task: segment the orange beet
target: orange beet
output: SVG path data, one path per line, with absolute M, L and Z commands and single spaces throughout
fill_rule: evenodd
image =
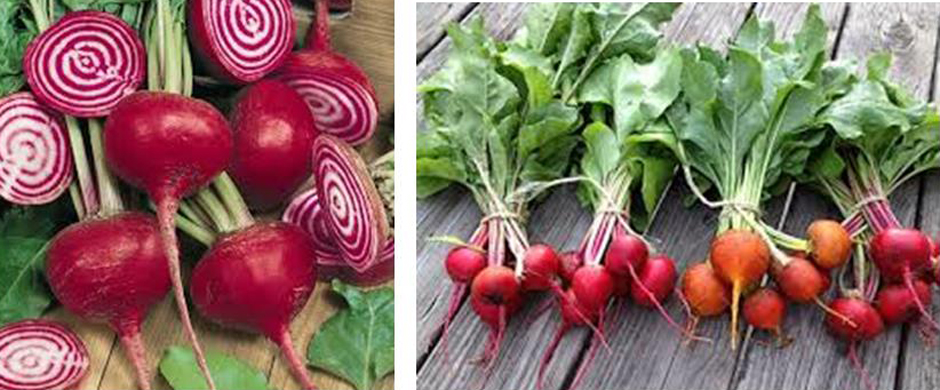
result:
M 730 301 L 730 290 L 719 278 L 711 267 L 707 262 L 703 262 L 692 265 L 683 273 L 681 291 L 683 296 L 689 304 L 692 311 L 695 315 L 702 316 L 712 316 L 717 315 L 723 312 L 728 308 Z
M 812 301 L 821 295 L 830 286 L 830 281 L 825 272 L 820 270 L 811 262 L 803 258 L 795 257 L 791 257 L 791 261 L 781 269 L 774 272 L 774 279 L 784 295 L 791 300 L 798 303 L 807 303 Z
M 810 244 L 810 249 L 813 259 L 818 266 L 824 269 L 832 269 L 845 264 L 849 257 L 852 247 L 852 243 L 851 238 L 848 232 L 840 223 L 830 220 L 815 220 L 807 229 L 807 234 Z
M 739 302 L 742 291 L 754 283 L 759 282 L 770 266 L 770 252 L 768 247 L 757 233 L 747 230 L 735 230 L 727 230 L 714 239 L 711 246 L 710 261 L 717 275 L 724 281 L 732 286 L 732 300 L 731 343 L 732 349 L 736 349 Z

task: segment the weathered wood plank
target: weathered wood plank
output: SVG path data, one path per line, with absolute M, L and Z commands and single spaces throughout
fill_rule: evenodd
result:
M 615 321 L 618 325 L 611 330 L 609 341 L 614 351 L 614 355 L 606 355 L 602 350 L 582 383 L 583 388 L 615 388 L 624 383 L 631 383 L 643 388 L 681 388 L 691 383 L 702 388 L 724 388 L 730 378 L 735 356 L 729 350 L 727 319 L 704 321 L 697 327 L 702 336 L 715 339 L 714 343 L 689 346 L 682 346 L 682 337 L 653 311 L 629 305 Z M 646 235 L 660 243 L 659 250 L 675 259 L 680 270 L 703 260 L 706 255 L 715 228 L 717 213 L 699 204 L 685 209 L 682 200 L 691 195 L 682 179 L 675 179 L 655 219 Z M 685 45 L 699 42 L 723 48 L 746 18 L 751 5 L 746 3 L 730 3 L 718 4 L 690 3 L 682 6 L 666 30 L 667 38 Z M 685 316 L 678 301 L 673 299 L 665 306 L 674 318 L 681 319 Z
M 443 234 L 452 235 L 466 239 L 476 227 L 480 216 L 477 208 L 470 197 L 463 190 L 451 189 L 430 199 L 418 202 L 417 221 L 417 272 L 419 276 L 417 290 L 417 355 L 420 359 L 426 355 L 440 332 L 440 325 L 447 311 L 452 286 L 443 267 L 443 259 L 449 247 L 445 245 L 430 243 L 426 239 L 431 236 Z M 498 37 L 507 38 L 515 31 L 516 23 L 527 5 L 519 3 L 508 3 L 502 4 L 488 3 L 475 7 L 464 21 L 479 15 L 484 18 L 488 31 Z M 451 48 L 451 38 L 446 38 L 432 50 L 417 67 L 417 75 L 419 83 L 442 66 Z M 419 99 L 418 105 L 419 131 L 423 129 Z
M 482 388 L 483 369 L 469 363 L 481 354 L 489 329 L 475 315 L 469 305 L 463 305 L 450 331 L 446 360 L 440 343 L 433 350 L 418 373 L 419 389 L 458 388 L 507 389 L 522 389 L 535 388 L 539 359 L 560 323 L 557 313 L 533 319 L 534 312 L 544 301 L 552 299 L 545 294 L 527 300 L 526 306 L 514 316 L 508 327 L 499 357 L 494 363 L 492 375 Z M 580 207 L 570 187 L 554 192 L 543 204 L 536 207 L 529 224 L 530 242 L 549 242 L 559 248 L 574 249 L 590 223 L 590 215 Z M 586 331 L 580 330 L 571 333 L 564 339 L 553 361 L 552 368 L 546 373 L 545 390 L 561 389 L 570 367 L 574 364 L 581 346 L 587 337 Z M 426 260 L 440 262 L 440 257 Z
M 459 21 L 477 5 L 473 3 L 416 3 L 417 10 L 416 12 L 417 34 L 416 39 L 417 55 L 418 61 L 422 58 L 443 38 L 447 24 L 452 21 Z
M 734 387 L 741 389 L 790 388 L 829 388 L 833 382 L 849 388 L 861 388 L 865 385 L 846 357 L 844 345 L 826 333 L 823 323 L 824 314 L 816 307 L 791 305 L 784 329 L 797 340 L 785 350 L 754 345 L 741 360 Z M 917 5 L 851 4 L 837 55 L 838 58 L 861 58 L 875 51 L 888 48 L 897 56 L 891 76 L 913 89 L 919 95 L 926 97 L 930 76 L 937 30 L 936 11 Z M 876 340 L 863 344 L 860 350 L 860 358 L 872 380 L 874 388 L 894 388 L 902 329 L 895 327 Z M 827 216 L 835 218 L 839 213 L 820 195 L 802 189 L 795 199 L 794 212 L 784 229 L 794 234 L 802 235 L 807 225 L 814 219 Z M 914 181 L 903 187 L 891 197 L 893 207 L 903 224 L 909 225 L 914 223 L 918 198 L 918 183 Z M 900 28 L 906 32 L 885 32 L 885 23 L 892 23 L 901 19 L 912 21 L 910 27 L 897 26 L 888 28 L 892 31 Z M 910 41 L 902 45 L 896 42 L 899 36 L 909 37 Z M 928 58 L 931 65 L 923 66 L 924 58 Z M 901 388 L 925 388 L 905 386 Z

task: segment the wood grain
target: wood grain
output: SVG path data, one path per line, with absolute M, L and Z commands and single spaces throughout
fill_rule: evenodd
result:
M 444 37 L 446 25 L 450 22 L 460 20 L 477 5 L 473 3 L 415 3 L 416 11 L 417 35 L 416 40 L 417 56 L 418 62 Z

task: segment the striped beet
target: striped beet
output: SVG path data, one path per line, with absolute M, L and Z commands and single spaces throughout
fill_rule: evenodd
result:
M 319 201 L 325 213 L 332 236 L 339 251 L 350 266 L 356 270 L 362 272 L 374 264 L 383 246 L 389 230 L 382 201 L 363 160 L 352 147 L 336 137 L 322 135 L 314 142 L 314 170 Z
M 391 235 L 386 239 L 385 244 L 379 254 L 378 258 L 372 266 L 360 272 L 350 266 L 340 254 L 332 237 L 326 220 L 321 213 L 321 209 L 316 189 L 312 188 L 298 195 L 289 205 L 283 214 L 282 221 L 299 225 L 315 242 L 318 279 L 322 281 L 329 281 L 335 278 L 359 286 L 375 286 L 386 282 L 394 277 L 394 239 Z
M 37 390 L 74 388 L 83 378 L 89 369 L 89 354 L 83 342 L 73 331 L 56 322 L 37 320 L 27 320 L 8 325 L 0 329 L 0 390 Z
M 274 76 L 295 89 L 304 97 L 313 112 L 317 127 L 321 132 L 335 136 L 353 145 L 359 145 L 370 139 L 374 132 L 378 121 L 378 103 L 373 86 L 367 75 L 353 62 L 332 50 L 330 40 L 327 0 L 316 0 L 317 16 L 316 22 L 309 32 L 305 49 L 292 54 Z
M 97 11 L 82 11 L 67 14 L 37 37 L 28 45 L 23 60 L 23 70 L 30 88 L 40 101 L 63 113 L 78 117 L 99 117 L 108 115 L 122 98 L 134 92 L 144 80 L 146 63 L 144 46 L 134 30 L 122 20 L 110 14 Z
M 44 204 L 53 201 L 67 189 L 73 177 L 73 168 L 71 160 L 70 145 L 63 121 L 60 116 L 37 101 L 30 92 L 21 92 L 0 99 L 0 197 L 17 204 L 26 205 Z
M 293 47 L 294 25 L 290 0 L 193 0 L 188 3 L 189 36 L 192 46 L 201 62 L 212 75 L 227 82 L 241 84 L 257 81 L 281 65 Z

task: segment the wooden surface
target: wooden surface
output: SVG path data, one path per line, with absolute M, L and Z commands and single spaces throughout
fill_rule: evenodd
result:
M 786 389 L 865 388 L 846 357 L 846 347 L 825 333 L 822 313 L 817 307 L 790 305 L 784 329 L 797 340 L 784 350 L 765 345 L 767 334 L 751 333 L 735 354 L 728 349 L 727 318 L 706 320 L 699 325 L 700 332 L 716 341 L 712 344 L 683 345 L 678 334 L 653 312 L 635 307 L 621 308 L 614 318 L 618 324 L 609 335 L 612 353 L 601 351 L 579 388 L 586 389 L 630 388 L 635 389 Z M 465 301 L 450 332 L 446 360 L 440 342 L 440 326 L 452 288 L 442 266 L 448 246 L 427 242 L 426 237 L 445 233 L 467 238 L 481 214 L 463 190 L 451 189 L 431 199 L 417 202 L 418 302 L 417 356 L 419 389 L 478 388 L 482 383 L 481 371 L 469 362 L 481 354 L 488 328 L 477 320 Z M 922 98 L 936 99 L 937 39 L 940 6 L 929 4 L 851 4 L 825 3 L 822 7 L 834 59 L 863 59 L 873 52 L 888 50 L 896 56 L 891 75 Z M 931 389 L 940 387 L 940 349 L 926 346 L 913 328 L 899 326 L 860 348 L 860 357 L 877 389 Z M 667 39 L 684 44 L 699 42 L 721 45 L 733 36 L 747 16 L 755 13 L 776 23 L 778 32 L 791 35 L 801 24 L 807 5 L 790 3 L 734 4 L 695 3 L 682 5 L 666 30 Z M 647 235 L 660 243 L 660 248 L 677 260 L 680 269 L 704 259 L 714 229 L 716 214 L 700 206 L 682 207 L 681 202 L 689 193 L 680 179 L 671 185 Z M 560 319 L 554 312 L 526 324 L 524 320 L 545 298 L 533 299 L 512 321 L 487 389 L 534 389 L 538 361 Z M 418 4 L 418 83 L 440 67 L 450 48 L 449 38 L 440 39 L 441 29 L 422 22 L 425 16 L 462 22 L 475 15 L 484 15 L 489 31 L 505 39 L 516 30 L 526 5 L 508 4 L 463 5 L 459 13 L 443 4 Z M 590 215 L 579 207 L 571 188 L 563 188 L 535 207 L 529 229 L 533 241 L 548 241 L 563 250 L 572 249 L 588 227 Z M 934 237 L 940 229 L 940 212 L 925 212 L 940 202 L 940 174 L 934 173 L 909 183 L 890 198 L 902 223 L 919 227 Z M 782 198 L 772 202 L 767 221 L 785 220 L 784 229 L 799 236 L 813 219 L 838 216 L 837 210 L 818 194 L 798 187 L 786 213 Z M 590 337 L 586 329 L 572 331 L 564 338 L 546 374 L 546 389 L 568 389 L 575 371 L 583 361 Z M 683 317 L 678 303 L 673 300 L 666 307 L 674 315 Z M 934 310 L 940 310 L 940 303 L 934 294 Z
M 376 142 L 366 146 L 363 152 L 367 157 L 372 157 L 387 144 L 386 140 L 392 132 L 393 88 L 393 0 L 357 0 L 353 13 L 333 22 L 333 41 L 335 49 L 353 59 L 368 73 L 376 88 L 381 108 L 380 127 Z M 207 322 L 191 309 L 194 325 L 204 348 L 230 354 L 247 362 L 269 377 L 269 387 L 273 389 L 301 389 L 290 374 L 277 348 L 263 337 L 222 328 Z M 47 316 L 68 323 L 85 341 L 90 351 L 92 368 L 80 388 L 84 390 L 98 389 L 109 390 L 137 388 L 130 363 L 116 341 L 114 334 L 105 326 L 86 323 L 57 307 Z M 152 310 L 145 323 L 143 331 L 144 342 L 148 350 L 147 361 L 154 374 L 154 389 L 170 389 L 169 385 L 156 371 L 157 363 L 168 345 L 188 345 L 171 296 L 165 300 Z M 320 282 L 305 308 L 291 323 L 295 346 L 301 356 L 305 358 L 308 341 L 317 328 L 339 308 L 336 298 L 327 298 L 330 294 L 328 284 Z M 311 369 L 313 381 L 321 389 L 354 389 L 350 385 L 338 378 L 319 370 Z M 312 18 L 312 12 L 306 2 L 295 1 L 295 14 L 301 35 Z M 392 389 L 394 382 L 392 375 L 376 383 L 377 389 Z

